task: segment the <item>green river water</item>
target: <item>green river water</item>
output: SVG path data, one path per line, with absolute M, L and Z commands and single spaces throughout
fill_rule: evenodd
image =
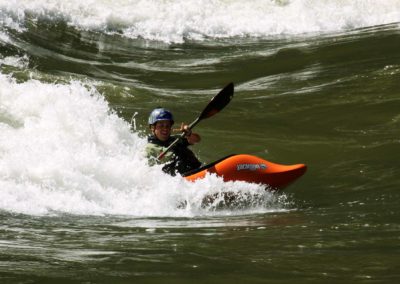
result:
M 80 30 L 59 19 L 31 19 L 27 15 L 23 31 L 3 26 L 1 31 L 8 36 L 0 38 L 0 56 L 4 59 L 0 67 L 2 78 L 0 118 L 1 131 L 14 134 L 1 134 L 0 193 L 0 283 L 345 283 L 397 283 L 400 279 L 400 168 L 400 31 L 397 23 L 330 33 L 285 36 L 209 38 L 199 41 L 189 39 L 179 43 L 134 39 L 92 30 Z M 211 162 L 231 153 L 248 153 L 281 164 L 305 163 L 308 167 L 306 174 L 279 194 L 271 196 L 260 208 L 207 208 L 182 214 L 179 210 L 169 209 L 159 213 L 140 214 L 111 204 L 117 199 L 125 200 L 116 193 L 115 198 L 100 197 L 104 189 L 132 191 L 151 185 L 158 193 L 141 203 L 157 213 L 167 199 L 152 206 L 152 198 L 169 191 L 169 187 L 186 190 L 162 175 L 152 176 L 146 166 L 126 167 L 110 181 L 104 172 L 82 172 L 82 180 L 73 180 L 70 187 L 76 189 L 68 201 L 68 186 L 57 187 L 59 180 L 68 180 L 68 173 L 59 175 L 54 172 L 65 160 L 60 153 L 75 152 L 68 145 L 76 137 L 68 133 L 59 140 L 63 148 L 51 151 L 46 139 L 57 134 L 53 119 L 45 119 L 46 124 L 26 136 L 15 134 L 36 121 L 28 115 L 40 108 L 41 98 L 33 96 L 48 88 L 50 93 L 58 93 L 60 86 L 80 85 L 77 90 L 92 89 L 103 97 L 111 112 L 128 124 L 141 142 L 148 132 L 146 123 L 149 110 L 159 105 L 170 109 L 178 122 L 191 122 L 218 91 L 229 82 L 235 83 L 235 96 L 231 103 L 217 115 L 200 123 L 195 129 L 203 138 L 193 149 L 203 162 Z M 10 110 L 18 105 L 8 103 L 8 96 L 18 96 L 21 92 L 30 93 L 30 100 L 21 99 L 23 112 L 10 116 Z M 50 159 L 49 165 L 34 177 L 20 164 L 35 163 Z M 104 125 L 103 121 L 87 109 L 72 105 L 67 107 L 77 110 L 95 125 Z M 27 139 L 32 141 L 32 159 L 9 158 L 23 149 Z M 90 178 L 99 184 L 99 189 L 90 192 L 90 203 L 80 203 Z M 86 127 L 71 115 L 67 127 Z M 128 185 L 129 177 L 139 174 L 137 185 Z M 102 159 L 107 147 L 103 154 L 93 154 L 93 163 Z M 200 185 L 208 190 L 220 184 L 210 180 L 211 185 Z M 23 91 L 13 89 L 28 83 L 33 83 Z M 116 128 L 110 127 L 104 134 L 108 138 Z M 91 143 L 98 143 L 95 138 L 83 137 Z M 125 154 L 121 162 L 132 158 Z M 18 64 L 10 63 L 10 59 L 17 59 Z M 114 186 L 125 181 L 124 187 Z M 133 146 L 137 153 L 141 146 Z M 132 210 L 139 205 L 132 202 Z

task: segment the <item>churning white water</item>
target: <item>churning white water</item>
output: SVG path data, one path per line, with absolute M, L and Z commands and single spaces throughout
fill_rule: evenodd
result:
M 73 81 L 67 84 L 45 83 L 33 79 L 23 82 L 17 82 L 12 76 L 0 74 L 0 210 L 29 214 L 87 214 L 91 215 L 114 214 L 137 216 L 191 216 L 223 214 L 243 214 L 244 211 L 215 211 L 218 200 L 205 206 L 202 200 L 209 195 L 229 191 L 252 194 L 262 196 L 262 202 L 248 210 L 265 212 L 271 210 L 284 210 L 284 202 L 276 196 L 266 192 L 260 186 L 243 183 L 225 183 L 219 178 L 212 176 L 195 183 L 188 182 L 181 177 L 172 177 L 165 174 L 157 167 L 149 167 L 143 155 L 143 151 L 146 140 L 131 132 L 130 125 L 114 113 L 100 94 L 88 83 Z M 11 62 L 18 66 L 22 63 L 15 57 L 2 59 L 2 63 Z

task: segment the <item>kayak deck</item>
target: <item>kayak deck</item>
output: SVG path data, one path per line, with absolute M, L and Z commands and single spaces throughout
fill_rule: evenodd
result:
M 255 156 L 244 154 L 237 155 L 231 155 L 217 161 L 185 174 L 184 176 L 186 180 L 193 181 L 204 178 L 208 174 L 215 174 L 222 177 L 224 181 L 242 181 L 266 185 L 270 190 L 278 190 L 286 187 L 304 174 L 307 168 L 305 164 L 283 165 L 271 162 Z

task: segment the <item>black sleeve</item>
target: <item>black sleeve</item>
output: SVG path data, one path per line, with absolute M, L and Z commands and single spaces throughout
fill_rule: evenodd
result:
M 180 138 L 178 142 L 176 143 L 179 144 L 179 146 L 183 147 L 187 147 L 191 145 L 185 137 L 180 137 L 180 135 L 175 135 L 170 137 L 174 138 L 172 139 L 174 140 L 178 138 Z

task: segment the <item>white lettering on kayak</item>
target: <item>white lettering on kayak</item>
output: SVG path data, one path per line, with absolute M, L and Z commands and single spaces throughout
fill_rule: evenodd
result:
M 264 170 L 268 167 L 264 164 L 237 164 L 237 171 L 246 170 L 255 171 L 260 169 Z

